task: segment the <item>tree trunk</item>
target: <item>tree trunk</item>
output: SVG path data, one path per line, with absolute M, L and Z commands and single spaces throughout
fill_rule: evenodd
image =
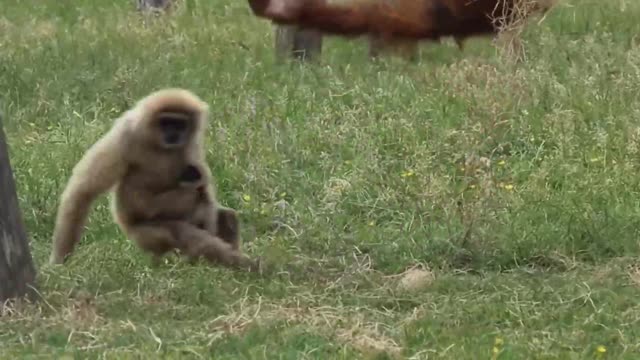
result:
M 291 25 L 276 26 L 276 35 L 275 42 L 276 54 L 279 59 L 284 59 L 291 55 L 295 58 L 303 60 L 315 60 L 320 56 L 322 47 L 322 34 L 316 31 L 310 30 L 303 30 Z
M 7 145 L 1 117 L 0 118 L 0 310 L 5 300 L 25 295 L 30 296 L 34 295 L 34 289 L 36 273 L 31 255 L 27 237 L 18 203 L 14 179 L 9 157 Z

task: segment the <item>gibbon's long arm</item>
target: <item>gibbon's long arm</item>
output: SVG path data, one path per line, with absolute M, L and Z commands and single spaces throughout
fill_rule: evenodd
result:
M 320 0 L 310 0 L 306 1 L 294 0 L 249 0 L 250 6 L 255 15 L 269 19 L 276 23 L 283 24 L 289 24 L 321 31 L 327 33 L 348 36 L 358 36 L 368 34 L 380 34 L 394 37 L 417 38 L 430 38 L 435 37 L 434 29 L 431 22 L 431 12 L 424 1 L 418 1 L 409 9 L 402 9 L 403 13 L 415 12 L 407 16 L 400 13 L 391 5 L 381 1 L 348 5 L 340 4 L 329 4 Z M 422 16 L 424 21 L 416 21 Z
M 53 238 L 53 249 L 50 259 L 51 264 L 62 264 L 67 254 L 71 252 L 80 239 L 91 205 L 99 195 L 106 192 L 123 177 L 127 168 L 127 164 L 123 156 L 124 144 L 118 144 L 118 132 L 114 129 L 93 145 L 73 169 L 72 174 L 62 195 L 57 215 Z

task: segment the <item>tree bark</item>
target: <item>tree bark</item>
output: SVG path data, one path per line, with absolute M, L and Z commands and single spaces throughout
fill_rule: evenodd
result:
M 310 30 L 303 30 L 291 25 L 282 25 L 276 27 L 276 34 L 275 41 L 276 55 L 280 60 L 292 56 L 297 59 L 310 61 L 315 60 L 320 56 L 322 47 L 322 34 L 316 31 Z
M 18 202 L 13 174 L 10 162 L 2 120 L 0 115 L 0 310 L 5 300 L 20 297 L 24 295 L 31 297 L 35 294 L 34 290 L 36 273 L 30 251 L 29 244 Z

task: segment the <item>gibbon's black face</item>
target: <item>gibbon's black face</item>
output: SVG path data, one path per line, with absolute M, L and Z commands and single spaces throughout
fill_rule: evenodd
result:
M 190 116 L 182 113 L 177 113 L 165 112 L 158 115 L 156 119 L 156 123 L 160 134 L 161 140 L 160 142 L 162 147 L 168 149 L 179 148 L 185 145 L 189 142 L 193 126 L 193 122 Z

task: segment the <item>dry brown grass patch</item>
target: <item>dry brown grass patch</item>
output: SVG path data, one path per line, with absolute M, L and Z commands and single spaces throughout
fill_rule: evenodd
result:
M 241 335 L 253 325 L 266 326 L 275 323 L 284 322 L 288 327 L 295 326 L 302 326 L 307 330 L 328 337 L 334 337 L 342 343 L 365 353 L 386 353 L 392 356 L 398 356 L 401 352 L 401 348 L 395 340 L 384 334 L 381 329 L 382 324 L 370 320 L 376 316 L 369 316 L 356 308 L 342 308 L 327 306 L 284 306 L 276 304 L 265 304 L 260 301 L 247 306 L 245 301 L 241 301 L 235 304 L 236 310 L 212 320 L 207 327 L 208 336 L 210 344 L 227 335 Z
M 493 23 L 499 30 L 500 40 L 495 41 L 505 58 L 517 62 L 526 60 L 526 52 L 521 40 L 521 35 L 531 18 L 537 15 L 541 15 L 538 25 L 544 20 L 548 11 L 556 5 L 559 0 L 514 0 L 513 11 L 498 13 L 494 10 L 493 19 Z M 496 8 L 501 5 L 510 0 L 501 0 L 496 3 Z

